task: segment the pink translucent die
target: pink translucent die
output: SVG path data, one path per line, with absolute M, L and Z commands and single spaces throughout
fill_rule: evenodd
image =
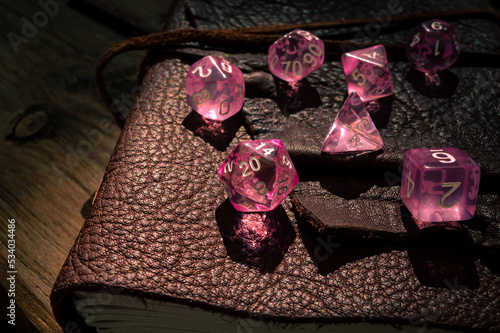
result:
M 271 72 L 276 76 L 283 80 L 290 82 L 297 82 L 311 73 L 322 65 L 324 61 L 324 44 L 318 37 L 313 34 L 303 30 L 297 29 L 285 35 L 270 46 L 268 52 L 268 65 Z
M 393 85 L 388 64 L 385 48 L 382 44 L 372 47 L 358 50 L 342 54 L 341 60 L 347 83 L 348 93 L 356 92 L 364 102 L 388 96 L 393 94 Z
M 237 113 L 242 107 L 244 101 L 245 89 L 243 75 L 240 69 L 223 59 L 213 56 L 206 56 L 190 66 L 186 79 L 186 88 L 187 100 L 189 104 L 196 112 L 209 119 L 221 121 L 226 119 Z
M 281 140 L 255 140 L 240 143 L 229 155 L 218 171 L 218 176 L 225 187 L 230 201 L 236 210 L 244 212 L 269 211 L 275 209 L 292 190 L 298 182 L 298 174 Z
M 435 19 L 423 23 L 416 27 L 408 37 L 406 49 L 406 53 L 409 60 L 413 67 L 418 70 L 432 75 L 446 69 L 452 65 L 458 58 L 460 49 L 458 36 L 454 28 L 450 23 Z
M 384 145 L 381 137 L 370 116 L 357 93 L 353 92 L 349 96 L 342 107 L 329 131 L 322 145 L 322 151 L 329 153 L 339 153 L 357 151 L 376 150 L 381 149 Z
M 423 222 L 458 221 L 471 219 L 475 213 L 480 177 L 480 169 L 477 163 L 458 148 L 432 148 L 430 149 L 413 149 L 406 152 L 404 161 L 401 190 L 401 197 L 405 205 L 416 219 Z

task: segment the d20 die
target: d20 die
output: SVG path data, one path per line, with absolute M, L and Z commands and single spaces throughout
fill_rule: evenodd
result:
M 370 116 L 357 93 L 353 92 L 349 96 L 342 107 L 330 129 L 328 134 L 325 139 L 322 146 L 322 151 L 329 153 L 339 153 L 356 151 L 377 150 L 383 147 L 383 141 L 379 133 Z
M 218 171 L 218 175 L 226 190 L 230 201 L 236 210 L 244 212 L 267 211 L 274 210 L 298 183 L 298 174 L 281 140 L 255 140 L 240 143 L 229 155 Z
M 405 205 L 416 219 L 423 222 L 458 221 L 471 219 L 474 215 L 476 207 L 480 177 L 480 169 L 477 163 L 458 148 L 433 148 L 431 149 L 416 149 L 408 150 L 405 154 L 401 190 L 401 197 Z
M 409 36 L 407 41 L 406 52 L 408 58 L 413 67 L 418 70 L 430 74 L 435 74 L 446 69 L 454 63 L 458 58 L 460 50 L 459 42 L 457 33 L 452 25 L 444 21 L 433 19 L 425 22 L 416 27 Z
M 297 29 L 285 35 L 270 46 L 268 52 L 268 65 L 271 72 L 276 76 L 283 80 L 290 82 L 296 82 L 302 79 L 321 66 L 324 61 L 324 44 L 318 37 L 313 34 L 303 30 Z
M 189 70 L 186 79 L 186 88 L 187 100 L 189 104 L 196 112 L 209 119 L 221 121 L 226 119 L 237 113 L 242 107 L 244 101 L 245 89 L 243 75 L 240 69 L 223 59 L 215 56 L 206 56 L 193 64 Z
M 388 96 L 393 94 L 393 85 L 385 49 L 384 45 L 378 45 L 373 47 L 358 50 L 342 54 L 341 60 L 347 83 L 348 93 L 356 92 L 364 102 Z

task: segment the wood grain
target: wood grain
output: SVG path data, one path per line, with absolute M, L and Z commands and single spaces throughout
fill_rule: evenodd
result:
M 36 1 L 11 2 L 0 0 L 0 9 L 3 13 L 0 28 L 8 38 L 3 38 L 0 47 L 0 60 L 3 65 L 0 80 L 0 216 L 1 253 L 0 260 L 2 303 L 6 301 L 7 279 L 7 219 L 15 219 L 16 263 L 16 326 L 24 331 L 61 332 L 53 316 L 49 300 L 50 291 L 60 269 L 83 223 L 82 207 L 98 186 L 120 131 L 112 121 L 95 88 L 94 70 L 97 58 L 107 49 L 127 37 L 94 20 L 89 14 L 63 4 L 46 12 Z M 93 1 L 89 1 L 116 12 L 118 16 L 128 17 L 129 23 L 139 25 L 138 31 L 156 29 L 162 24 L 156 7 L 160 1 L 143 1 L 136 11 L 132 1 Z M 133 97 L 126 92 L 133 92 L 136 66 L 142 54 L 123 55 L 110 66 L 107 77 L 113 92 L 126 108 Z M 166 12 L 164 2 L 159 10 Z
M 116 23 L 125 25 L 121 33 L 130 28 L 130 35 L 137 34 L 146 34 L 161 31 L 165 22 L 166 14 L 172 3 L 172 0 L 155 0 L 141 1 L 140 4 L 135 0 L 110 1 L 102 0 L 80 0 L 70 2 L 69 5 L 86 12 L 90 12 L 95 19 L 100 16 L 111 21 L 117 20 Z

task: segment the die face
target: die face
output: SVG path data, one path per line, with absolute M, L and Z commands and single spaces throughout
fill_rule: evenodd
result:
M 349 96 L 342 107 L 322 145 L 322 151 L 329 153 L 338 153 L 358 151 L 377 150 L 382 148 L 384 144 L 382 139 L 370 116 L 357 93 L 353 92 Z
M 270 46 L 268 52 L 268 65 L 271 72 L 276 76 L 283 80 L 290 82 L 296 82 L 302 79 L 321 66 L 324 61 L 324 44 L 318 37 L 313 34 L 303 30 L 297 29 L 285 35 Z
M 378 45 L 373 47 L 358 50 L 342 54 L 341 60 L 347 83 L 348 93 L 356 92 L 364 102 L 388 96 L 393 94 L 393 86 L 384 45 Z
M 401 196 L 404 203 L 416 219 L 423 222 L 459 221 L 471 219 L 475 213 L 480 177 L 480 168 L 473 160 L 462 151 L 456 148 L 432 148 L 430 149 L 415 149 L 407 151 L 405 155 L 401 191 Z
M 451 66 L 458 58 L 460 50 L 458 35 L 456 31 L 452 25 L 444 21 L 435 19 L 427 21 L 416 27 L 408 37 L 406 49 L 407 57 L 414 68 L 420 71 L 430 74 L 435 74 L 444 70 Z
M 187 100 L 190 106 L 197 112 L 203 116 L 213 120 L 222 121 L 232 116 L 241 110 L 244 101 L 245 89 L 243 75 L 240 69 L 223 59 L 213 56 L 206 56 L 192 65 L 189 70 L 186 79 L 186 90 Z
M 283 144 L 278 140 L 255 140 L 240 143 L 229 155 L 218 171 L 219 178 L 224 185 L 230 201 L 236 210 L 244 212 L 267 211 L 275 209 L 287 195 L 291 192 L 298 182 L 298 174 Z

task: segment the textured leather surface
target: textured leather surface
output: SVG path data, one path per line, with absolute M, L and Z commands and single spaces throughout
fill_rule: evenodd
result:
M 405 62 L 390 62 L 396 92 L 393 99 L 385 99 L 373 117 L 387 145 L 382 152 L 347 158 L 324 156 L 319 151 L 320 144 L 345 97 L 345 85 L 338 56 L 330 54 L 322 68 L 310 76 L 299 89 L 299 95 L 273 79 L 266 68 L 265 53 L 233 53 L 224 55 L 243 70 L 248 91 L 243 111 L 228 123 L 207 123 L 189 108 L 184 97 L 184 76 L 199 50 L 184 50 L 174 56 L 160 59 L 150 67 L 110 162 L 90 213 L 54 286 L 52 300 L 56 317 L 62 324 L 77 318 L 69 306 L 72 290 L 98 290 L 107 286 L 123 287 L 122 293 L 192 304 L 233 314 L 251 313 L 284 320 L 313 320 L 329 322 L 361 321 L 412 324 L 482 331 L 500 331 L 500 272 L 498 252 L 500 214 L 498 184 L 499 179 L 500 69 L 463 63 L 450 70 L 458 81 L 451 95 L 446 91 L 432 97 L 420 92 L 407 80 L 409 68 Z M 477 217 L 460 229 L 415 232 L 408 212 L 402 207 L 397 180 L 405 149 L 431 146 L 455 146 L 463 149 L 481 165 L 482 175 Z M 280 208 L 267 214 L 243 214 L 236 212 L 228 202 L 216 174 L 218 166 L 237 143 L 243 140 L 273 136 L 283 140 L 299 170 L 300 182 L 291 199 L 285 200 Z M 244 9 L 246 3 L 193 1 L 188 4 L 194 23 L 203 28 L 309 21 L 337 12 L 332 7 L 302 11 L 298 3 L 276 13 L 271 9 L 279 4 L 267 1 Z M 488 22 L 464 20 L 457 24 L 460 35 L 464 34 L 463 48 L 479 52 L 498 51 L 500 43 L 499 27 Z M 360 16 L 360 11 L 344 4 L 339 14 L 328 19 Z M 396 40 L 405 34 L 398 30 L 392 36 Z M 417 5 L 405 5 L 404 11 L 414 10 Z M 446 9 L 449 5 L 445 0 L 439 9 Z
M 263 57 L 257 58 L 245 54 L 241 62 L 250 64 L 254 70 L 251 81 L 255 87 L 270 87 L 257 92 L 258 102 L 246 103 L 244 111 L 254 138 L 279 138 L 284 142 L 297 166 L 302 167 L 301 182 L 292 196 L 297 207 L 321 232 L 348 233 L 353 232 L 368 237 L 378 237 L 394 239 L 406 239 L 421 234 L 410 214 L 402 205 L 398 194 L 404 151 L 413 148 L 446 147 L 460 147 L 480 164 L 482 173 L 480 195 L 477 213 L 474 219 L 464 223 L 463 236 L 496 252 L 500 246 L 500 137 L 499 130 L 500 70 L 496 67 L 478 67 L 480 53 L 500 51 L 500 29 L 492 22 L 477 20 L 462 20 L 454 23 L 458 29 L 463 52 L 475 53 L 476 57 L 460 62 L 450 70 L 442 74 L 443 88 L 431 92 L 425 87 L 423 75 L 412 69 L 406 61 L 390 62 L 391 72 L 395 86 L 394 95 L 369 106 L 373 119 L 385 142 L 385 150 L 360 156 L 338 157 L 320 153 L 321 144 L 345 98 L 346 91 L 344 77 L 338 55 L 330 55 L 321 69 L 308 76 L 295 92 L 289 89 L 286 83 L 273 79 Z M 261 3 L 266 9 L 284 5 L 277 15 L 270 15 L 259 6 L 230 1 L 218 6 L 211 6 L 201 1 L 195 2 L 193 12 L 199 16 L 198 26 L 206 29 L 227 27 L 226 17 L 231 17 L 231 23 L 245 26 L 294 22 L 285 13 L 308 10 L 304 22 L 324 20 L 325 13 L 335 13 L 334 18 L 339 19 L 363 17 L 389 9 L 389 3 L 373 4 L 373 9 L 365 10 L 346 2 L 318 2 L 312 7 L 306 3 Z M 457 8 L 475 8 L 486 5 L 465 1 L 456 8 L 457 2 L 430 3 L 426 9 L 436 11 Z M 394 32 L 375 37 L 376 42 L 405 42 L 409 29 L 401 27 Z M 397 11 L 403 13 L 422 11 L 422 2 L 402 2 Z M 360 27 L 353 40 L 370 40 L 366 27 Z M 324 31 L 319 33 L 322 37 L 333 38 L 345 37 L 342 31 Z M 236 4 L 247 7 L 233 15 L 227 14 Z M 245 20 L 247 14 L 251 19 Z
M 423 74 L 411 69 L 406 59 L 390 62 L 391 73 L 395 86 L 394 95 L 369 105 L 373 119 L 385 142 L 383 151 L 347 157 L 340 157 L 321 153 L 321 144 L 346 96 L 345 81 L 338 54 L 328 55 L 324 65 L 301 82 L 297 91 L 291 90 L 287 83 L 274 79 L 268 70 L 265 57 L 246 53 L 238 56 L 237 62 L 251 68 L 246 79 L 251 100 L 246 102 L 243 112 L 253 138 L 279 138 L 284 142 L 295 163 L 301 170 L 301 181 L 292 196 L 299 211 L 323 233 L 347 233 L 394 240 L 411 238 L 421 233 L 407 209 L 401 205 L 399 190 L 403 157 L 406 150 L 414 148 L 447 147 L 459 147 L 480 164 L 482 175 L 478 209 L 474 219 L 463 223 L 466 228 L 459 231 L 465 239 L 470 238 L 477 245 L 486 247 L 488 251 L 498 251 L 500 244 L 500 109 L 500 84 L 499 56 L 496 67 L 481 67 L 480 53 L 500 52 L 500 30 L 494 22 L 483 20 L 462 20 L 454 23 L 459 33 L 462 52 L 471 52 L 475 56 L 461 61 L 441 75 L 442 87 L 432 91 L 425 87 Z M 190 6 L 197 26 L 204 29 L 289 23 L 298 15 L 303 23 L 324 20 L 374 16 L 390 9 L 401 14 L 422 11 L 422 2 L 374 2 L 372 9 L 362 9 L 347 2 L 318 1 L 314 6 L 301 2 L 274 2 L 244 3 L 237 1 L 223 1 L 214 5 L 201 1 L 191 1 Z M 410 27 L 401 27 L 371 39 L 373 28 L 359 27 L 352 40 L 404 43 Z M 440 11 L 456 8 L 478 8 L 487 4 L 464 1 L 460 3 L 444 1 L 426 4 L 426 10 Z M 345 31 L 319 31 L 323 38 L 344 38 L 350 35 Z M 301 17 L 302 11 L 308 14 Z

